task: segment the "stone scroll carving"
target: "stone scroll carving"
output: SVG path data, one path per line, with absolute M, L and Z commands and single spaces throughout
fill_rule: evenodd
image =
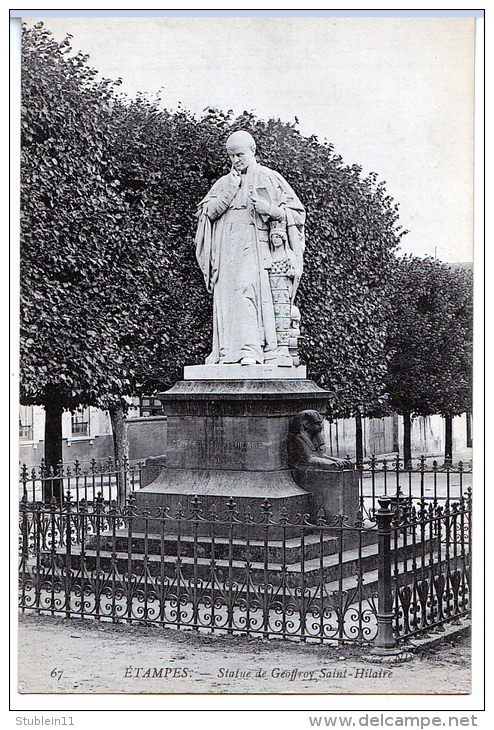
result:
M 300 362 L 298 351 L 300 312 L 294 304 L 295 284 L 298 274 L 294 255 L 289 245 L 285 225 L 273 220 L 270 225 L 270 246 L 272 261 L 269 271 L 269 278 L 274 310 L 276 335 L 278 351 L 277 364 L 283 366 L 298 366 Z

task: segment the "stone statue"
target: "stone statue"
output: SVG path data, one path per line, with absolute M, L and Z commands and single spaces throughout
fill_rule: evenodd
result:
M 297 414 L 290 423 L 289 429 L 288 454 L 289 463 L 292 468 L 301 469 L 312 467 L 323 470 L 337 470 L 352 467 L 348 461 L 329 456 L 324 452 L 325 442 L 322 434 L 323 426 L 323 420 L 320 414 L 314 410 L 306 410 Z
M 257 163 L 255 156 L 255 141 L 247 131 L 237 131 L 228 138 L 226 147 L 232 166 L 230 172 L 217 181 L 199 205 L 196 241 L 196 255 L 208 289 L 213 292 L 213 348 L 205 363 L 240 363 L 245 366 L 260 363 L 292 366 L 296 357 L 296 342 L 299 314 L 293 303 L 303 266 L 305 211 L 293 190 L 280 174 Z M 288 261 L 287 268 L 276 281 L 269 277 L 274 265 L 280 267 L 282 261 Z M 282 284 L 283 294 L 276 289 L 276 284 Z M 285 333 L 291 329 L 288 339 Z

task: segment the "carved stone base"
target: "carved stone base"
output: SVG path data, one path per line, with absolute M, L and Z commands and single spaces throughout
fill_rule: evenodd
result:
M 268 500 L 274 521 L 278 521 L 284 508 L 292 520 L 299 513 L 308 513 L 314 517 L 321 499 L 311 500 L 309 481 L 306 488 L 297 483 L 289 467 L 287 445 L 290 421 L 301 411 L 313 409 L 324 413 L 331 394 L 307 379 L 263 380 L 184 380 L 159 396 L 167 416 L 167 449 L 165 455 L 148 461 L 143 473 L 142 489 L 136 493 L 135 507 L 141 513 L 147 509 L 168 508 L 171 517 L 180 509 L 188 511 L 193 498 L 197 496 L 206 516 L 213 505 L 220 514 L 226 512 L 229 498 L 233 499 L 242 520 L 248 507 L 256 519 L 260 519 L 264 500 Z M 322 493 L 341 477 L 341 472 L 327 473 L 314 488 Z
M 220 524 L 229 512 L 229 503 L 233 499 L 238 519 L 244 521 L 249 512 L 255 520 L 251 527 L 235 525 L 235 534 L 245 538 L 248 532 L 253 537 L 262 533 L 262 528 L 255 524 L 262 522 L 264 512 L 263 505 L 266 499 L 269 503 L 271 518 L 278 523 L 283 507 L 287 510 L 292 520 L 297 513 L 305 514 L 310 512 L 310 495 L 295 484 L 289 470 L 280 470 L 271 472 L 259 471 L 246 471 L 219 469 L 213 470 L 169 469 L 164 468 L 156 480 L 136 493 L 136 506 L 140 512 L 146 508 L 155 513 L 157 508 L 168 508 L 170 516 L 174 516 L 180 508 L 189 516 L 193 513 L 193 500 L 198 496 L 203 517 L 207 518 L 212 510 L 218 515 L 219 521 L 215 527 L 215 534 L 228 537 L 229 527 Z M 198 524 L 198 534 L 207 536 L 210 532 L 210 526 Z M 182 534 L 191 534 L 193 526 L 183 523 L 181 528 Z M 143 524 L 137 517 L 134 521 L 136 530 L 144 530 Z M 270 536 L 281 535 L 281 531 L 270 530 Z M 286 530 L 286 537 L 291 536 L 291 530 Z M 150 521 L 148 528 L 152 531 L 153 523 Z
M 306 367 L 301 365 L 297 366 L 292 366 L 292 359 L 285 361 L 290 366 L 281 366 L 277 364 L 271 364 L 267 363 L 250 365 L 232 364 L 225 364 L 186 366 L 184 369 L 184 376 L 185 380 L 220 380 L 224 381 L 235 380 L 239 380 L 243 381 L 250 380 L 301 380 L 306 378 Z

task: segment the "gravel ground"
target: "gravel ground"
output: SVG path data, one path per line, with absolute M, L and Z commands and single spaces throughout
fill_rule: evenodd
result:
M 470 693 L 470 640 L 466 637 L 444 640 L 433 648 L 422 647 L 394 662 L 375 660 L 366 650 L 348 646 L 320 645 L 250 639 L 244 636 L 230 637 L 133 625 L 70 620 L 26 613 L 19 617 L 19 647 L 18 691 L 22 694 L 364 694 L 428 694 L 432 695 L 465 694 Z

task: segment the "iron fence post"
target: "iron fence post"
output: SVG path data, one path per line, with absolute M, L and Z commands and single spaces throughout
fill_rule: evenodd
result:
M 27 496 L 25 492 L 21 498 L 20 507 L 20 513 L 22 516 L 21 533 L 22 537 L 21 546 L 21 558 L 19 568 L 19 574 L 21 583 L 20 600 L 20 605 L 24 614 L 25 606 L 26 585 L 28 574 L 28 560 L 29 556 L 28 551 L 28 507 Z
M 129 464 L 127 458 L 123 458 L 123 459 L 115 463 L 115 468 L 117 480 L 117 502 L 120 508 L 121 507 L 125 506 L 127 499 L 127 477 L 129 468 Z
M 391 546 L 392 521 L 394 514 L 390 508 L 391 500 L 387 495 L 378 499 L 380 508 L 376 513 L 378 529 L 378 601 L 377 624 L 377 635 L 374 641 L 373 653 L 380 654 L 392 654 L 399 653 L 393 630 L 393 598 L 391 568 L 392 555 Z

